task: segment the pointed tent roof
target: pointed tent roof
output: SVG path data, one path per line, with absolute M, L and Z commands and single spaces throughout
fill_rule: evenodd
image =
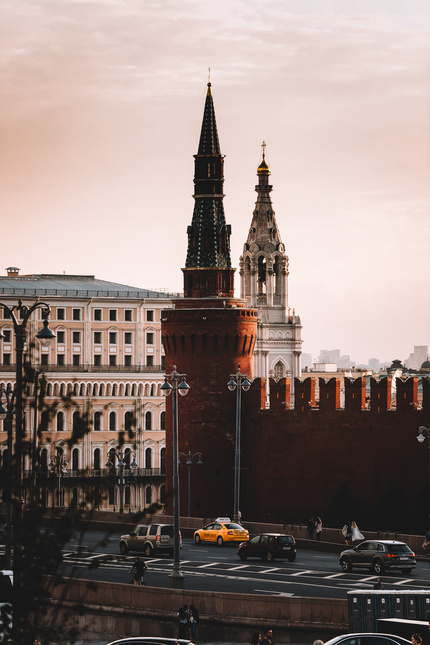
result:
M 198 151 L 198 155 L 221 155 L 216 123 L 214 106 L 211 91 L 211 84 L 209 81 L 204 111 L 201 133 Z

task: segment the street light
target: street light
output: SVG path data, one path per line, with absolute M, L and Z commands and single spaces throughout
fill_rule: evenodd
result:
M 3 387 L 0 391 L 0 420 L 5 421 L 5 425 L 7 433 L 6 477 L 5 488 L 6 514 L 5 537 L 5 569 L 11 569 L 12 565 L 12 491 L 11 487 L 12 465 L 13 434 L 12 425 L 13 427 L 14 404 L 14 391 L 10 383 L 5 390 Z M 6 408 L 2 405 L 1 398 L 2 393 L 6 398 Z
M 108 462 L 107 460 L 106 464 L 106 468 L 113 468 L 114 464 L 111 459 L 112 456 L 115 456 L 118 460 L 118 464 L 120 479 L 119 477 L 120 491 L 120 513 L 122 513 L 124 508 L 124 469 L 127 464 L 125 458 L 125 453 L 121 450 L 118 451 L 113 448 L 109 452 Z M 136 469 L 138 465 L 135 460 L 135 452 L 130 449 L 130 453 L 133 454 L 133 460 L 130 464 L 130 468 Z
M 236 391 L 236 435 L 235 458 L 234 487 L 234 504 L 233 521 L 238 522 L 240 521 L 240 512 L 239 508 L 240 492 L 240 459 L 241 417 L 241 394 L 242 390 L 247 391 L 251 388 L 251 383 L 246 375 L 241 373 L 239 365 L 237 374 L 230 375 L 230 380 L 227 385 L 228 389 L 231 391 Z
M 173 366 L 173 370 L 170 375 L 171 385 L 168 380 L 168 375 L 165 375 L 165 380 L 161 388 L 162 394 L 165 396 L 172 394 L 172 409 L 173 459 L 173 520 L 174 542 L 174 555 L 172 572 L 169 576 L 170 580 L 170 586 L 173 588 L 183 588 L 184 576 L 181 571 L 180 558 L 180 537 L 179 514 L 179 492 L 178 459 L 178 393 L 183 396 L 187 395 L 190 388 L 186 382 L 186 374 L 179 374 L 176 370 L 176 366 Z
M 202 455 L 199 451 L 193 454 L 189 450 L 188 453 L 179 452 L 178 466 L 182 464 L 180 458 L 181 456 L 187 459 L 186 464 L 188 467 L 188 517 L 192 516 L 190 512 L 191 506 L 191 468 L 193 464 L 193 458 L 198 457 L 197 465 L 202 465 Z
M 429 491 L 430 489 L 430 428 L 426 428 L 425 426 L 420 426 L 419 429 L 419 433 L 417 437 L 416 437 L 419 442 L 422 443 L 426 440 L 425 439 L 424 433 L 426 433 L 428 442 L 429 454 Z
M 37 301 L 30 307 L 23 305 L 20 298 L 17 305 L 10 306 L 0 302 L 0 306 L 12 322 L 15 335 L 16 363 L 15 401 L 15 459 L 14 466 L 11 472 L 10 485 L 13 492 L 11 496 L 13 507 L 12 513 L 13 521 L 13 537 L 15 544 L 13 563 L 14 582 L 13 587 L 13 625 L 16 641 L 19 642 L 22 616 L 20 603 L 22 566 L 22 539 L 21 535 L 22 529 L 21 525 L 22 519 L 22 471 L 23 449 L 23 357 L 27 324 L 34 311 L 40 308 L 43 320 L 43 327 L 35 336 L 44 344 L 49 344 L 56 336 L 49 327 L 48 319 L 50 312 L 50 306 L 44 302 Z
M 63 476 L 67 474 L 67 461 L 61 448 L 57 448 L 57 451 L 55 455 L 55 461 L 52 457 L 49 464 L 49 467 L 51 474 L 56 475 L 58 480 L 57 491 L 57 507 L 64 507 L 62 496 L 61 481 Z

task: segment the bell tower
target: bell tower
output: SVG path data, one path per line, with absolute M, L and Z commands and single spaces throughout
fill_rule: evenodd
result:
M 282 242 L 271 200 L 272 186 L 269 182 L 271 172 L 266 160 L 266 143 L 262 142 L 262 160 L 257 169 L 258 183 L 255 187 L 257 199 L 248 235 L 240 261 L 241 296 L 249 307 L 256 307 L 258 311 L 258 323 L 257 340 L 254 356 L 254 377 L 266 378 L 266 407 L 269 407 L 268 376 L 277 380 L 284 377 L 292 378 L 292 396 L 293 394 L 294 378 L 301 378 L 301 320 L 289 306 L 288 297 L 289 260 Z M 292 399 L 289 404 L 294 404 Z
M 180 401 L 178 409 L 178 447 L 180 452 L 202 453 L 202 464 L 194 469 L 195 479 L 191 493 L 191 515 L 217 516 L 220 512 L 233 514 L 233 485 L 235 442 L 235 396 L 227 388 L 229 377 L 239 369 L 252 380 L 253 354 L 257 336 L 257 310 L 247 307 L 246 300 L 234 298 L 234 269 L 231 265 L 230 252 L 231 227 L 226 223 L 223 203 L 224 161 L 219 142 L 210 82 L 208 84 L 198 151 L 195 156 L 194 195 L 195 202 L 191 224 L 187 229 L 188 241 L 186 264 L 182 270 L 184 277 L 184 298 L 173 301 L 174 308 L 162 310 L 162 337 L 166 358 L 166 373 L 170 374 L 175 364 L 178 372 L 185 374 L 190 389 L 187 397 Z M 172 472 L 172 411 L 170 397 L 166 401 L 166 508 L 171 510 Z M 180 485 L 182 509 L 186 507 L 187 493 L 185 477 Z

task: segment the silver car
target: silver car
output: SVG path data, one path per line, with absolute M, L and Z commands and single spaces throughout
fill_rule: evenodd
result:
M 166 553 L 173 558 L 174 540 L 173 524 L 139 524 L 128 534 L 122 535 L 120 539 L 119 547 L 121 554 L 125 555 L 132 551 L 143 552 L 148 558 L 155 553 Z M 180 546 L 182 546 L 182 538 L 180 535 Z

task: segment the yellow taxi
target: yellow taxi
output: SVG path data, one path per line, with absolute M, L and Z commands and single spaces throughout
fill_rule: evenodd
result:
M 200 544 L 202 542 L 213 542 L 220 546 L 224 545 L 224 542 L 245 542 L 249 540 L 249 532 L 239 524 L 231 521 L 230 518 L 217 518 L 216 520 L 210 523 L 203 528 L 198 530 L 194 534 L 194 540 L 196 544 Z

